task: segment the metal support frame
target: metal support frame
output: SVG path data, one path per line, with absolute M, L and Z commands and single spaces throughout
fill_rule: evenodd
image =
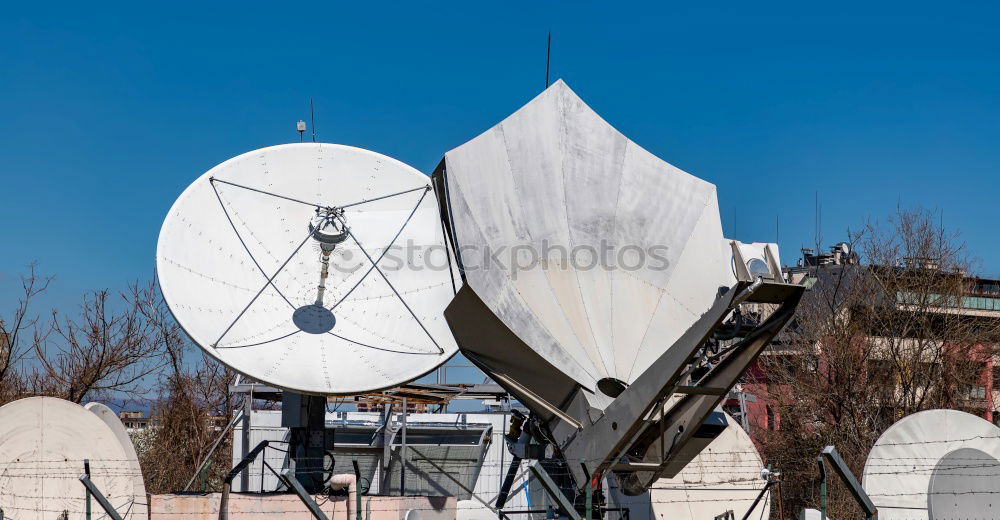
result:
M 253 396 L 252 389 L 244 403 L 242 431 L 242 451 L 241 455 L 246 458 L 251 440 L 251 421 Z M 248 491 L 249 485 L 249 469 L 241 475 L 241 491 Z
M 233 480 L 245 471 L 252 462 L 269 444 L 269 440 L 264 440 L 246 454 L 243 458 L 226 476 L 223 482 L 222 491 L 220 495 L 219 520 L 228 520 L 228 501 L 231 490 Z M 262 465 L 266 465 L 266 461 L 262 461 Z
M 820 490 L 820 506 L 821 520 L 826 520 L 827 500 L 827 476 L 822 456 L 818 456 L 816 460 L 818 465 L 821 477 Z
M 553 481 L 547 472 L 538 461 L 534 461 L 528 465 L 528 467 L 533 476 L 540 482 L 544 489 L 556 502 L 564 513 L 572 520 L 583 520 L 577 512 L 574 506 L 562 492 L 558 485 Z
M 755 499 L 754 501 L 744 515 L 741 520 L 748 520 L 751 514 L 755 509 L 758 504 L 769 491 L 770 487 L 776 483 L 775 481 L 768 480 L 764 487 Z
M 289 392 L 282 392 L 282 427 L 289 427 L 289 457 L 297 479 L 311 494 L 322 490 L 324 483 L 325 436 L 326 432 L 325 421 L 327 401 L 325 397 Z
M 646 487 L 666 472 L 669 477 L 683 468 L 695 453 L 679 458 L 678 454 L 744 371 L 791 318 L 803 291 L 802 287 L 762 281 L 759 277 L 755 282 L 740 281 L 716 300 L 715 304 L 648 368 L 589 425 L 578 430 L 554 420 L 549 423 L 567 460 L 587 459 L 586 466 L 590 473 L 604 472 L 615 466 L 617 471 L 641 472 L 644 478 L 639 484 Z M 781 304 L 766 321 L 744 337 L 709 373 L 696 382 L 686 383 L 686 367 L 692 362 L 697 351 L 740 303 L 752 299 L 757 291 L 768 293 L 766 299 L 776 299 Z M 673 394 L 684 395 L 658 420 L 649 420 L 657 405 Z M 568 464 L 578 487 L 582 488 L 586 482 L 586 475 L 579 466 Z M 582 388 L 577 393 L 570 408 L 588 409 Z M 623 456 L 640 463 L 624 467 L 618 463 Z M 660 450 L 653 444 L 658 440 L 666 448 Z
M 382 457 L 380 468 L 379 488 L 378 493 L 385 496 L 390 487 L 391 481 L 390 477 L 391 451 L 391 444 L 395 433 L 392 427 L 392 415 L 393 403 L 389 402 L 383 406 L 384 420 L 381 433 Z
M 197 469 L 183 489 L 183 491 L 187 491 L 197 478 L 199 474 L 204 475 L 207 466 L 210 465 L 211 457 L 220 444 L 222 440 L 226 438 L 229 432 L 239 420 L 243 419 L 246 413 L 245 410 L 240 410 L 221 432 L 199 465 Z M 243 438 L 244 443 L 241 456 L 246 456 L 249 442 L 250 423 L 249 419 L 245 419 L 243 427 Z M 251 400 L 248 393 L 247 401 Z
M 85 520 L 91 520 L 92 514 L 91 494 L 88 488 L 85 495 L 86 504 L 85 502 Z M 84 468 L 85 474 L 89 479 L 91 476 L 90 462 L 89 459 L 84 459 Z
M 510 490 L 516 477 L 522 459 L 514 454 L 508 468 L 507 472 L 503 481 L 495 502 L 495 507 L 499 510 L 505 506 L 510 494 Z
M 818 459 L 823 476 L 824 484 L 826 479 L 825 470 L 823 467 L 823 459 L 830 463 L 835 472 L 846 485 L 852 496 L 862 509 L 869 520 L 875 520 L 878 516 L 878 510 L 857 480 L 834 446 L 830 445 L 824 448 L 821 455 Z M 825 513 L 825 503 L 823 512 Z
M 407 397 L 403 396 L 402 401 L 401 434 L 400 459 L 400 496 L 406 496 L 406 475 L 407 453 L 407 418 L 408 416 Z
M 287 469 L 282 472 L 283 477 L 293 491 L 307 507 L 312 515 L 318 520 L 328 520 L 328 518 L 322 511 L 295 476 L 295 471 L 291 469 Z
M 588 471 L 584 460 L 580 460 L 580 464 L 583 471 L 586 475 L 588 480 L 585 486 L 585 520 L 592 520 L 593 518 L 592 512 L 593 508 L 593 479 Z
M 78 478 L 88 491 L 112 520 L 122 520 L 122 518 L 115 509 L 90 479 L 89 475 L 85 473 Z
M 362 493 L 361 488 L 361 475 L 357 456 L 352 456 L 352 464 L 354 471 L 355 478 L 356 514 L 356 520 L 362 520 L 361 506 L 362 502 L 361 497 Z

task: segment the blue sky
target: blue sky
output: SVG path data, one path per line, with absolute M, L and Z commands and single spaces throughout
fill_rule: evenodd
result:
M 812 244 L 814 195 L 819 190 L 825 244 L 838 241 L 868 218 L 882 218 L 900 204 L 942 210 L 945 225 L 960 230 L 985 275 L 1000 276 L 1000 247 L 994 233 L 1000 82 L 998 4 L 894 3 L 714 3 L 702 9 L 667 3 L 555 2 L 263 3 L 129 4 L 17 2 L 0 13 L 0 227 L 0 306 L 11 308 L 18 275 L 31 260 L 56 278 L 50 302 L 71 302 L 88 289 L 123 287 L 128 281 L 151 277 L 158 226 L 173 200 L 197 175 L 227 158 L 258 147 L 297 140 L 294 122 L 308 117 L 308 98 L 315 98 L 319 139 L 374 149 L 429 172 L 446 151 L 477 135 L 528 101 L 543 88 L 546 31 L 553 30 L 552 78 L 564 78 L 591 106 L 632 139 L 673 164 L 717 184 L 726 234 L 744 241 L 774 240 L 777 217 L 784 261 L 795 261 L 800 246 Z

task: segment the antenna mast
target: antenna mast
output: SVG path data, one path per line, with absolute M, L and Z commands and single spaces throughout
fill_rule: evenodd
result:
M 547 51 L 546 63 L 545 80 L 545 88 L 547 89 L 550 84 L 549 78 L 551 55 L 551 31 L 548 32 Z
M 310 125 L 312 129 L 312 142 L 316 142 L 315 122 L 314 113 L 314 107 L 313 98 L 310 98 L 310 116 L 311 120 Z

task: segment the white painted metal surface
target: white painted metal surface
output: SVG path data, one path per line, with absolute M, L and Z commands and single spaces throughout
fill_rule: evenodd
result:
M 333 144 L 307 143 L 276 146 L 248 152 L 216 166 L 194 181 L 175 202 L 164 222 L 158 242 L 157 273 L 165 299 L 178 322 L 199 346 L 240 373 L 285 389 L 314 394 L 349 394 L 395 386 L 422 376 L 452 356 L 458 350 L 441 314 L 455 292 L 437 206 L 428 177 L 403 163 L 371 151 Z M 345 222 L 351 234 L 329 256 L 325 291 L 320 294 L 323 257 L 320 242 L 310 236 L 309 224 L 317 218 L 317 209 L 336 223 Z
M 629 507 L 631 520 L 696 520 L 711 519 L 728 511 L 733 511 L 736 518 L 743 518 L 766 483 L 759 477 L 764 464 L 753 442 L 733 418 L 727 416 L 730 425 L 706 449 L 699 454 L 674 478 L 658 480 L 650 490 L 638 496 L 632 497 L 625 496 L 616 489 L 610 490 L 614 505 Z M 770 497 L 765 496 L 753 511 L 751 518 L 769 518 L 771 502 Z
M 631 383 L 711 305 L 721 285 L 732 285 L 731 250 L 723 237 L 715 186 L 666 163 L 628 139 L 593 112 L 563 81 L 559 81 L 492 129 L 444 155 L 450 212 L 469 285 L 506 325 L 547 360 L 592 391 L 602 377 Z
M 147 518 L 146 492 L 141 468 L 133 442 L 120 418 L 110 408 L 103 404 L 95 402 L 85 404 L 84 408 L 98 416 L 111 430 L 122 447 L 126 460 L 123 464 L 133 476 L 133 483 L 134 495 L 141 498 L 132 506 L 132 513 L 140 518 Z
M 33 397 L 12 402 L 0 407 L 0 504 L 6 518 L 17 520 L 51 520 L 66 512 L 71 520 L 82 520 L 85 515 L 85 489 L 78 478 L 84 473 L 84 459 L 90 459 L 92 480 L 124 519 L 145 519 L 145 491 L 135 485 L 143 480 L 133 464 L 134 453 L 128 454 L 116 434 L 101 417 L 72 402 L 50 397 Z M 93 500 L 94 519 L 103 516 L 100 506 Z
M 765 248 L 769 248 L 779 266 L 780 266 L 780 257 L 777 243 L 764 243 L 760 242 L 746 243 L 736 241 L 738 247 L 742 255 L 748 271 L 753 276 L 769 276 L 768 267 L 768 262 L 766 257 Z M 729 281 L 730 285 L 736 282 L 737 276 L 734 256 L 730 254 L 730 259 L 729 274 L 731 277 Z M 731 250 L 731 239 L 724 239 L 723 249 Z
M 905 417 L 884 432 L 870 452 L 865 465 L 862 484 L 879 511 L 879 520 L 949 520 L 955 518 L 1000 518 L 1000 428 L 974 415 L 954 410 L 928 410 Z

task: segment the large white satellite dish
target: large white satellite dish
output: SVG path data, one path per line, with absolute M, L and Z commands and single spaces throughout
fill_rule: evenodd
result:
M 595 393 L 600 380 L 630 384 L 712 304 L 719 286 L 729 285 L 731 252 L 724 242 L 715 186 L 679 169 L 648 152 L 607 123 L 560 80 L 535 99 L 486 132 L 447 153 L 444 159 L 452 224 L 465 264 L 466 282 L 515 334 L 568 376 Z M 528 262 L 493 263 L 484 251 L 516 251 L 520 249 L 541 257 L 528 268 L 518 268 Z M 590 261 L 590 251 L 608 251 L 606 261 Z
M 563 81 L 557 81 L 533 100 L 479 136 L 445 154 L 433 177 L 447 215 L 446 224 L 465 284 L 444 313 L 465 355 L 531 410 L 533 423 L 544 423 L 580 490 L 589 479 L 587 474 L 608 471 L 631 475 L 621 487 L 638 495 L 661 475 L 674 476 L 711 438 L 696 433 L 740 375 L 791 317 L 804 289 L 784 283 L 774 249 L 766 244 L 741 244 L 724 240 L 715 186 L 669 164 L 627 138 L 586 105 Z M 774 311 L 751 322 L 740 318 L 743 304 L 766 303 Z M 653 445 L 670 446 L 668 454 Z M 586 460 L 586 472 L 575 461 Z M 659 402 L 663 413 L 653 414 Z
M 242 154 L 213 168 L 194 181 L 175 202 L 161 228 L 157 252 L 157 272 L 163 295 L 175 318 L 195 342 L 214 357 L 244 375 L 289 390 L 318 395 L 351 394 L 394 386 L 420 377 L 450 358 L 458 350 L 441 313 L 456 292 L 437 206 L 428 177 L 401 162 L 368 150 L 333 144 L 305 143 L 274 146 Z
M 877 508 L 880 520 L 948 520 L 958 518 L 1000 518 L 1000 428 L 977 416 L 960 411 L 943 409 L 919 412 L 903 418 L 884 432 L 870 452 L 865 465 L 862 485 Z
M 90 460 L 91 479 L 124 519 L 145 518 L 145 490 L 136 485 L 143 477 L 132 462 L 135 456 L 126 452 L 113 430 L 96 414 L 72 402 L 50 397 L 32 397 L 12 402 L 0 407 L 0 505 L 6 517 L 18 520 L 51 520 L 66 511 L 71 520 L 83 520 L 86 507 L 85 490 L 79 478 L 84 472 L 84 460 Z M 95 501 L 92 506 L 96 516 L 103 516 Z

